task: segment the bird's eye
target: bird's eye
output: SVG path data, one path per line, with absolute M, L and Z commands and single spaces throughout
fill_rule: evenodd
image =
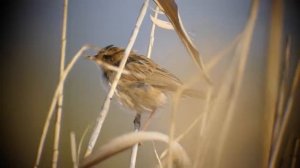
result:
M 113 60 L 111 55 L 103 55 L 103 59 L 106 61 L 112 61 Z

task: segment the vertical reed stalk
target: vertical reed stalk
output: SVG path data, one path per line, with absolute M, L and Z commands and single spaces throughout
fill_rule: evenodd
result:
M 155 37 L 154 39 L 155 30 L 156 26 L 155 23 L 152 23 L 151 31 L 150 36 L 150 40 L 148 49 L 147 53 L 147 57 L 150 58 L 151 56 L 153 46 L 154 42 Z M 154 15 L 154 19 L 157 19 L 159 10 L 159 8 L 160 7 L 156 6 Z
M 282 53 L 282 40 L 283 18 L 283 0 L 272 0 L 271 17 L 271 21 L 269 27 L 270 30 L 269 37 L 268 55 L 267 62 L 266 83 L 265 90 L 265 105 L 264 126 L 263 138 L 264 142 L 263 147 L 264 147 L 263 152 L 263 167 L 268 167 L 270 156 L 272 140 L 272 135 L 274 123 L 274 118 L 276 110 L 276 103 L 278 94 L 279 80 L 279 76 L 280 60 L 281 60 L 280 56 Z
M 284 117 L 282 122 L 282 126 L 280 128 L 276 142 L 275 141 L 273 152 L 270 158 L 270 162 L 269 167 L 273 168 L 274 167 L 278 167 L 278 159 L 280 154 L 280 150 L 282 146 L 284 138 L 284 135 L 288 128 L 288 123 L 289 123 L 293 105 L 295 105 L 294 100 L 295 100 L 297 88 L 299 87 L 300 81 L 300 62 L 298 61 L 296 69 L 292 83 L 292 87 L 290 91 L 289 97 L 287 103 L 287 105 L 284 112 Z
M 145 1 L 141 9 L 140 14 L 138 18 L 136 23 L 135 28 L 133 31 L 125 52 L 124 56 L 120 64 L 118 72 L 117 72 L 114 80 L 112 83 L 111 87 L 103 105 L 102 109 L 97 119 L 95 128 L 94 129 L 91 137 L 89 141 L 87 149 L 85 155 L 85 157 L 89 155 L 90 155 L 93 150 L 101 130 L 103 124 L 106 118 L 110 106 L 110 102 L 113 96 L 120 78 L 126 62 L 128 58 L 130 51 L 131 51 L 137 36 L 140 27 L 146 13 L 149 2 L 149 0 L 145 0 Z
M 136 166 L 136 162 L 138 150 L 139 144 L 138 143 L 136 144 L 132 147 L 131 159 L 130 164 L 130 168 L 135 168 Z M 134 132 L 136 132 L 136 133 L 140 131 L 137 129 L 136 128 Z
M 57 168 L 58 159 L 59 155 L 59 146 L 61 127 L 62 110 L 63 106 L 63 94 L 64 86 L 62 85 L 58 94 L 57 115 L 55 127 L 54 141 L 53 152 L 52 166 L 53 168 Z M 63 19 L 62 32 L 61 43 L 62 41 L 61 47 L 61 51 L 60 70 L 60 77 L 61 79 L 64 71 L 65 62 L 66 48 L 67 37 L 66 39 L 67 29 L 67 25 L 68 5 L 68 0 L 64 0 L 64 8 Z

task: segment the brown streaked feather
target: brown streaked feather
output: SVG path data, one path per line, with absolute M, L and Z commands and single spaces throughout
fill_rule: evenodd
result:
M 177 89 L 182 83 L 177 77 L 170 73 L 166 70 L 160 67 L 150 59 L 146 57 L 137 55 L 130 55 L 130 59 L 126 65 L 125 67 L 128 71 L 132 71 L 136 73 L 131 74 L 139 81 L 143 81 L 155 87 L 162 89 L 166 91 L 173 91 Z
M 166 70 L 162 68 L 150 59 L 144 56 L 136 54 L 134 51 L 131 51 L 125 65 L 125 70 L 127 73 L 122 73 L 115 91 L 118 98 L 119 102 L 130 109 L 134 110 L 138 116 L 143 112 L 150 112 L 149 117 L 146 122 L 142 128 L 144 129 L 148 125 L 149 121 L 157 109 L 165 104 L 167 99 L 166 92 L 175 93 L 183 85 L 181 81 L 175 76 Z M 119 66 L 124 56 L 125 49 L 110 45 L 100 50 L 94 57 L 87 57 L 89 58 L 97 63 L 103 71 L 103 76 L 106 80 L 108 84 L 112 83 L 115 77 L 116 73 L 116 69 L 112 68 L 111 66 Z M 196 90 L 188 89 L 183 91 L 182 96 L 189 96 L 197 98 L 205 98 L 205 94 Z M 111 65 L 109 66 L 103 66 L 106 64 Z
M 165 103 L 165 93 L 170 92 L 174 92 L 182 86 L 182 82 L 174 75 L 162 68 L 153 61 L 145 56 L 139 55 L 132 51 L 131 51 L 127 61 L 125 65 L 125 70 L 131 73 L 127 74 L 122 74 L 117 87 L 116 92 L 121 103 L 126 106 L 138 112 L 146 111 L 149 112 L 153 112 L 157 108 L 161 106 Z M 124 48 L 119 48 L 111 45 L 104 48 L 99 51 L 95 58 L 96 59 L 108 64 L 115 66 L 119 66 L 123 58 L 125 50 Z M 108 83 L 112 83 L 116 74 L 116 72 L 104 66 L 99 65 L 103 69 L 104 76 L 107 80 Z M 183 91 L 183 95 L 198 98 L 204 98 L 205 94 L 196 90 L 186 89 L 188 90 Z
M 165 70 L 161 68 L 157 68 L 151 75 L 149 75 L 145 81 L 148 83 L 149 83 L 155 87 L 157 87 L 167 91 L 174 91 L 179 88 L 182 84 L 182 82 L 176 77 L 172 74 Z

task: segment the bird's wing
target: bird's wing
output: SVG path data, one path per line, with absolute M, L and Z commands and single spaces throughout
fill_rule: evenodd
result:
M 130 72 L 135 72 L 132 74 L 137 81 L 143 81 L 148 84 L 152 85 L 154 87 L 160 88 L 167 91 L 173 91 L 177 89 L 178 87 L 182 85 L 182 83 L 177 77 L 166 70 L 162 68 L 161 68 L 155 63 L 152 60 L 145 57 L 144 56 L 132 55 L 128 61 L 126 65 L 126 69 Z
M 173 91 L 177 89 L 182 85 L 182 82 L 175 76 L 166 70 L 158 67 L 159 68 L 156 68 L 152 74 L 147 77 L 145 81 L 150 84 L 154 86 L 154 87 L 158 87 L 169 91 Z

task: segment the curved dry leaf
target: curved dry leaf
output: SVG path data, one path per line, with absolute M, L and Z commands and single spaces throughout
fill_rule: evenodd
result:
M 203 62 L 199 52 L 194 45 L 191 40 L 184 28 L 179 14 L 177 5 L 175 1 L 176 0 L 154 0 L 155 2 L 165 14 L 167 16 L 174 28 L 180 38 L 182 42 L 185 46 L 195 62 L 199 67 L 202 71 L 205 78 L 209 84 L 212 84 L 211 80 L 206 70 Z
M 169 143 L 169 138 L 167 135 L 157 132 L 145 132 L 141 131 L 139 132 L 135 132 L 126 134 L 118 137 L 110 141 L 110 142 L 103 146 L 98 150 L 93 153 L 89 156 L 84 159 L 81 164 L 80 167 L 85 168 L 89 167 L 94 166 L 104 160 L 114 155 L 132 147 L 134 145 L 140 142 L 147 141 L 161 141 L 167 143 Z M 174 157 L 174 159 L 177 163 L 183 167 L 191 164 L 188 157 L 185 151 L 180 144 L 174 141 L 171 145 L 171 149 L 173 153 Z
M 150 16 L 150 17 L 153 23 L 157 26 L 164 29 L 170 30 L 174 30 L 174 28 L 171 23 L 160 19 L 156 18 L 151 15 Z

